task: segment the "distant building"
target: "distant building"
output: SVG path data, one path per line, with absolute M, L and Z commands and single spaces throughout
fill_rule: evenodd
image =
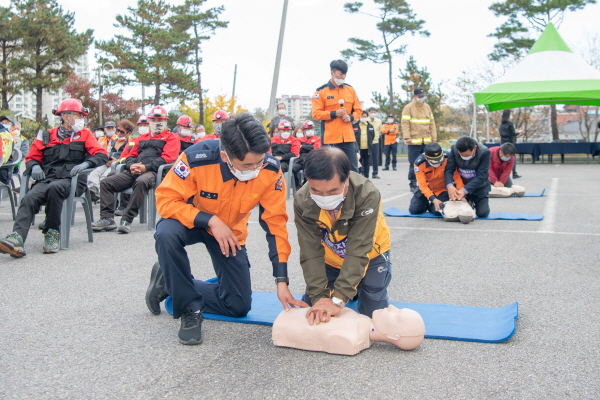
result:
M 307 116 L 311 115 L 312 111 L 312 96 L 303 96 L 295 95 L 289 96 L 283 94 L 281 98 L 276 98 L 276 104 L 282 103 L 286 105 L 287 114 L 298 124 L 301 124 L 305 120 Z
M 9 107 L 17 116 L 26 118 L 35 119 L 37 102 L 35 94 L 30 91 L 23 91 L 14 96 L 9 102 Z M 54 119 L 52 113 L 52 109 L 56 109 L 59 103 L 70 97 L 61 88 L 54 92 L 49 92 L 43 91 L 42 98 L 42 118 L 46 117 L 51 124 Z M 74 67 L 73 72 L 80 77 L 89 78 L 89 70 L 88 55 L 87 52 L 78 58 L 77 63 Z

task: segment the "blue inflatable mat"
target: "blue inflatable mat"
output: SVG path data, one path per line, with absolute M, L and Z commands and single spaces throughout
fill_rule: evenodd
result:
M 396 302 L 390 302 L 397 307 L 412 309 L 420 313 L 425 323 L 426 331 L 425 338 L 494 343 L 503 342 L 509 339 L 516 331 L 516 320 L 518 316 L 518 302 L 501 307 L 493 308 L 449 305 L 439 304 L 427 304 Z M 282 306 L 275 293 L 253 292 L 252 297 L 252 308 L 246 317 L 236 318 L 212 314 L 204 314 L 204 319 L 241 323 L 271 325 L 282 310 Z M 164 302 L 167 313 L 172 314 L 172 300 L 169 296 Z M 347 304 L 356 311 L 357 302 L 353 301 Z
M 485 218 L 481 218 L 477 217 L 476 219 L 481 220 L 517 220 L 536 221 L 540 221 L 544 218 L 542 214 L 530 214 L 516 213 L 516 214 L 505 212 L 501 212 L 497 213 L 491 213 Z M 404 217 L 427 218 L 443 218 L 441 217 L 428 212 L 421 214 L 412 214 L 407 211 L 399 209 L 395 207 L 391 207 L 383 212 L 385 216 L 396 217 Z

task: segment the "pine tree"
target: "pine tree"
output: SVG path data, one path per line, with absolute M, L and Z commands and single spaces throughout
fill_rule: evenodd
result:
M 117 35 L 109 41 L 102 41 L 96 42 L 96 47 L 102 51 L 105 57 L 100 59 L 100 62 L 111 62 L 115 68 L 125 72 L 117 82 L 126 85 L 138 82 L 145 86 L 154 86 L 153 104 L 159 105 L 162 99 L 188 99 L 197 89 L 190 73 L 187 69 L 187 57 L 185 43 L 190 39 L 188 34 L 172 26 L 170 19 L 171 6 L 162 0 L 138 0 L 137 8 L 128 7 L 129 15 L 117 15 L 115 27 L 127 30 L 128 35 Z
M 1 98 L 0 109 L 8 110 L 9 106 L 8 104 L 14 95 L 20 91 L 21 86 L 17 77 L 16 72 L 10 61 L 15 55 L 19 48 L 21 43 L 15 31 L 16 19 L 14 14 L 9 7 L 0 7 L 0 96 Z
M 72 72 L 78 58 L 85 54 L 92 40 L 93 31 L 88 29 L 85 33 L 77 33 L 74 29 L 74 12 L 64 12 L 55 0 L 13 0 L 16 15 L 15 33 L 20 39 L 22 45 L 11 61 L 11 65 L 18 73 L 18 78 L 25 89 L 30 90 L 36 95 L 37 104 L 36 119 L 42 122 L 42 95 L 44 90 L 51 92 L 60 88 Z

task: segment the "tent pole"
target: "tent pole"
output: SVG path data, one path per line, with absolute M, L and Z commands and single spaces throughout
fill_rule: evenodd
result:
M 489 113 L 486 108 L 486 128 L 487 140 L 489 143 L 490 139 L 490 131 L 489 126 L 490 124 Z
M 477 119 L 476 106 L 476 102 L 474 94 L 473 97 L 473 119 L 471 136 L 476 138 L 477 130 L 477 122 L 476 117 Z

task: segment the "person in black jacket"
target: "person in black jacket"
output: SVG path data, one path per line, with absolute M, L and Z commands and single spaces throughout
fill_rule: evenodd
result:
M 359 171 L 364 177 L 369 178 L 369 168 L 371 164 L 371 155 L 372 143 L 374 139 L 375 133 L 374 127 L 371 124 L 368 119 L 368 112 L 363 110 L 360 120 L 354 123 L 353 127 L 360 156 L 360 162 L 362 165 L 359 169 Z
M 489 178 L 490 158 L 490 152 L 486 146 L 467 136 L 463 136 L 458 139 L 455 145 L 452 145 L 444 173 L 444 178 L 450 200 L 461 200 L 466 201 L 472 205 L 475 209 L 477 217 L 484 218 L 488 216 L 490 212 L 489 203 L 489 194 L 491 187 Z M 459 190 L 454 186 L 454 172 L 457 171 L 462 179 L 465 186 Z
M 510 117 L 511 111 L 510 109 L 503 110 L 501 124 L 499 128 L 499 131 L 501 139 L 501 144 L 508 143 L 516 143 L 516 138 L 519 134 L 515 132 L 514 124 L 510 121 Z M 517 174 L 516 167 L 516 158 L 513 168 L 513 180 L 522 177 Z

